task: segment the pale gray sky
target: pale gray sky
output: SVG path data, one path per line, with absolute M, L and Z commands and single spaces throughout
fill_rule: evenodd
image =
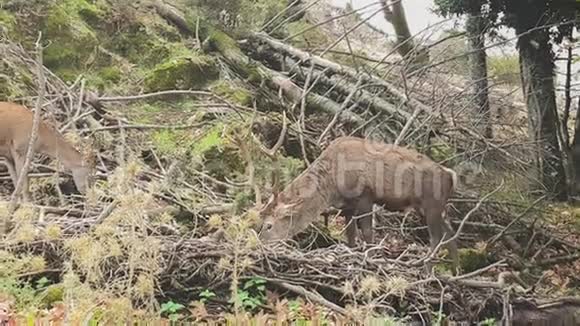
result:
M 457 18 L 447 19 L 439 16 L 432 12 L 434 5 L 433 0 L 404 0 L 403 4 L 411 33 L 423 39 L 436 40 L 444 29 L 448 28 L 457 27 L 461 29 L 463 25 L 462 20 Z M 362 17 L 367 17 L 380 9 L 379 1 L 375 0 L 330 0 L 335 6 L 343 7 L 350 2 L 355 10 L 368 6 L 371 6 L 361 11 Z M 374 26 L 381 29 L 390 34 L 394 34 L 394 30 L 390 24 L 386 22 L 382 13 L 378 13 L 371 18 L 369 22 Z M 515 52 L 513 45 L 507 46 L 502 49 L 491 49 L 490 55 L 508 52 Z M 511 30 L 504 29 L 501 34 L 506 37 L 514 37 L 515 35 Z
M 402 0 L 411 33 L 418 36 L 421 39 L 427 39 L 433 41 L 437 40 L 443 30 L 455 26 L 462 30 L 463 24 L 460 19 L 446 19 L 439 16 L 432 12 L 434 5 L 433 0 Z M 361 11 L 362 17 L 367 17 L 380 9 L 380 5 L 378 0 L 331 0 L 331 3 L 336 6 L 343 7 L 350 2 L 355 10 L 374 4 L 368 8 Z M 369 23 L 393 36 L 394 32 L 392 27 L 384 18 L 381 12 L 369 19 Z M 516 54 L 515 41 L 510 44 L 500 47 L 495 47 L 488 50 L 488 55 Z M 503 28 L 499 33 L 506 38 L 515 38 L 515 33 L 512 29 Z M 565 72 L 565 61 L 557 61 L 556 66 L 561 72 Z M 557 76 L 557 84 L 563 85 L 564 81 L 561 74 Z M 580 71 L 580 63 L 573 64 L 573 72 Z M 579 74 L 574 74 L 574 80 L 578 79 Z M 555 46 L 554 50 L 557 52 L 561 49 Z M 487 45 L 493 44 L 489 40 Z M 559 55 L 564 55 L 561 51 Z
M 404 2 L 404 6 L 411 31 L 414 35 L 429 26 L 444 20 L 431 12 L 430 10 L 433 5 L 433 0 L 408 0 Z M 373 4 L 373 6 L 363 11 L 365 17 L 370 14 L 378 10 L 380 7 L 379 1 L 375 0 L 332 0 L 333 4 L 337 6 L 344 7 L 347 3 L 351 2 L 355 10 Z M 369 21 L 375 26 L 382 29 L 388 33 L 392 33 L 393 31 L 391 26 L 385 20 L 382 14 L 379 13 Z

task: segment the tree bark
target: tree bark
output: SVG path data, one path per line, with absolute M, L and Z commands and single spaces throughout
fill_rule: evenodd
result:
M 573 185 L 572 190 L 573 188 L 574 196 L 580 194 L 580 97 L 578 101 L 577 111 L 575 123 L 574 134 L 572 143 L 571 148 L 571 163 L 574 177 L 572 181 Z
M 515 30 L 519 34 L 523 34 L 518 40 L 518 47 L 520 58 L 520 67 L 523 90 L 528 110 L 528 128 L 531 140 L 536 144 L 534 154 L 536 166 L 535 172 L 537 180 L 541 182 L 544 189 L 548 194 L 559 200 L 567 200 L 566 178 L 562 160 L 562 154 L 558 139 L 557 119 L 558 119 L 556 106 L 554 82 L 553 78 L 554 70 L 553 56 L 550 47 L 548 31 L 544 29 L 540 29 L 530 32 L 531 26 L 520 26 Z
M 468 58 L 469 73 L 472 83 L 472 92 L 474 109 L 473 113 L 476 129 L 485 137 L 492 138 L 492 130 L 490 109 L 488 92 L 487 69 L 485 45 L 485 32 L 486 28 L 484 19 L 481 15 L 481 5 L 476 5 L 470 11 L 467 18 L 466 29 L 468 36 L 468 53 L 471 53 Z
M 396 45 L 397 47 L 397 51 L 405 61 L 409 62 L 409 72 L 423 65 L 428 63 L 429 59 L 427 48 L 421 47 L 417 47 L 412 37 L 406 18 L 405 11 L 402 4 L 402 0 L 381 0 L 380 3 L 384 7 L 384 16 L 387 21 L 393 25 L 397 39 Z

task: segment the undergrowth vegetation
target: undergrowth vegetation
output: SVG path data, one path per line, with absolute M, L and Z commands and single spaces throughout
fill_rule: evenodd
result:
M 521 82 L 519 60 L 518 56 L 514 55 L 505 55 L 503 56 L 490 56 L 488 59 L 489 73 L 490 77 L 496 79 L 497 81 L 506 83 L 510 85 L 516 85 Z
M 249 64 L 238 70 L 226 54 L 245 58 L 236 40 L 262 29 L 282 39 L 291 36 L 287 44 L 317 52 L 335 41 L 304 17 L 279 24 L 294 11 L 278 16 L 290 2 L 285 0 L 177 0 L 170 3 L 181 11 L 193 33 L 187 35 L 157 14 L 153 8 L 134 1 L 94 0 L 0 1 L 0 36 L 31 50 L 41 30 L 45 67 L 62 85 L 51 90 L 48 107 L 64 102 L 65 109 L 46 118 L 58 123 L 78 118 L 83 99 L 65 97 L 73 91 L 103 98 L 173 90 L 207 90 L 212 95 L 184 94 L 136 100 L 106 100 L 108 127 L 71 128 L 67 135 L 76 146 L 83 142 L 75 134 L 89 135 L 89 147 L 100 150 L 100 177 L 81 203 L 74 200 L 67 206 L 57 178 L 38 177 L 30 181 L 37 204 L 22 204 L 14 214 L 15 228 L 0 250 L 0 321 L 4 302 L 12 306 L 18 324 L 50 319 L 70 324 L 111 324 L 150 321 L 203 323 L 216 320 L 227 323 L 293 322 L 298 325 L 327 325 L 357 321 L 372 325 L 401 325 L 426 310 L 433 324 L 446 324 L 443 301 L 454 309 L 459 305 L 448 298 L 452 292 L 472 304 L 473 299 L 447 278 L 452 268 L 449 262 L 438 262 L 434 267 L 444 278 L 421 279 L 414 266 L 394 264 L 401 259 L 407 264 L 424 253 L 428 232 L 415 215 L 396 216 L 377 226 L 385 243 L 361 253 L 338 245 L 326 253 L 320 250 L 345 239 L 345 222 L 335 215 L 326 226 L 319 223 L 296 242 L 297 249 L 314 249 L 312 256 L 283 247 L 266 250 L 258 238 L 259 209 L 275 190 L 276 182 L 285 186 L 304 171 L 328 140 L 353 131 L 343 120 L 322 138 L 321 134 L 333 117 L 297 103 L 291 104 L 281 95 L 264 86 L 273 80 L 264 73 L 266 64 Z M 495 220 L 507 225 L 515 213 L 525 212 L 536 203 L 526 188 L 521 166 L 507 166 L 505 158 L 497 159 L 498 166 L 480 163 L 479 154 L 473 159 L 475 168 L 461 190 L 491 193 L 502 179 L 505 186 L 495 193 L 492 200 L 506 205 L 478 213 L 472 226 L 483 225 L 481 233 L 470 232 L 461 240 L 471 246 L 460 250 L 461 269 L 467 274 L 502 261 L 501 248 L 485 246 L 479 234 L 491 237 L 498 232 Z M 37 86 L 29 62 L 6 47 L 0 48 L 0 100 L 30 102 Z M 471 145 L 442 138 L 435 143 L 411 145 L 446 166 L 459 169 Z M 526 220 L 579 226 L 580 211 L 566 205 L 534 208 Z M 532 272 L 545 275 L 537 283 L 549 293 L 575 294 L 575 280 L 535 268 Z M 511 57 L 490 57 L 490 75 L 508 83 L 516 83 L 518 62 Z M 350 54 L 331 53 L 326 57 L 344 65 L 370 71 L 374 64 L 360 60 L 368 55 L 365 49 L 353 49 Z M 465 39 L 459 36 L 450 43 L 433 48 L 436 61 L 465 52 Z M 450 210 L 457 222 L 477 203 L 478 197 L 466 196 Z M 273 148 L 287 113 L 291 118 L 288 136 L 276 153 L 267 155 L 263 147 Z M 464 75 L 465 57 L 443 65 L 458 75 Z M 287 264 L 286 280 L 266 276 L 260 271 L 279 272 L 281 264 Z M 195 248 L 200 239 L 216 240 L 220 247 Z M 0 202 L 0 219 L 9 215 L 9 203 Z M 390 123 L 384 114 L 371 118 L 367 110 L 359 115 Z M 544 237 L 545 245 L 527 246 L 540 252 L 551 244 Z M 56 162 L 41 166 L 43 171 L 57 170 Z M 493 302 L 497 292 L 478 293 Z M 203 263 L 188 265 L 188 259 L 204 258 Z M 496 319 L 488 318 L 479 325 L 493 325 Z M 526 241 L 527 233 L 514 236 L 519 241 Z M 307 274 L 310 278 L 301 283 L 295 280 Z M 546 236 L 532 228 L 533 237 Z M 404 300 L 411 296 L 420 306 Z M 318 87 L 329 94 L 336 90 Z M 320 292 L 308 292 L 307 285 Z M 445 36 L 458 34 L 450 30 Z

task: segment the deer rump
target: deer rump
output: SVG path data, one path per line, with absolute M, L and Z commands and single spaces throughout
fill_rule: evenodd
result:
M 372 218 L 369 214 L 372 210 L 373 204 L 382 205 L 389 211 L 401 211 L 413 209 L 425 218 L 428 227 L 432 249 L 442 240 L 452 236 L 454 232 L 444 217 L 446 204 L 454 189 L 456 182 L 456 173 L 436 163 L 427 157 L 411 149 L 355 137 L 340 137 L 333 141 L 311 165 L 279 194 L 274 194 L 262 211 L 263 220 L 260 236 L 266 240 L 284 239 L 293 236 L 304 229 L 326 209 L 332 207 L 342 209 L 348 224 L 346 232 L 349 245 L 355 246 L 357 223 L 366 242 L 373 242 Z M 457 250 L 454 240 L 448 246 L 452 257 L 456 262 Z M 354 221 L 353 216 L 368 215 Z

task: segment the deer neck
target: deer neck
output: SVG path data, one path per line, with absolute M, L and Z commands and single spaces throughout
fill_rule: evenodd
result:
M 333 187 L 332 178 L 324 161 L 315 161 L 303 174 L 296 179 L 295 189 L 294 193 L 300 193 L 303 198 L 302 212 L 314 219 L 330 206 L 334 204 L 336 193 L 335 187 Z
M 43 128 L 43 132 L 39 134 L 39 150 L 55 159 L 57 159 L 68 169 L 73 169 L 85 166 L 82 156 L 72 145 L 65 140 L 63 136 L 52 130 Z

